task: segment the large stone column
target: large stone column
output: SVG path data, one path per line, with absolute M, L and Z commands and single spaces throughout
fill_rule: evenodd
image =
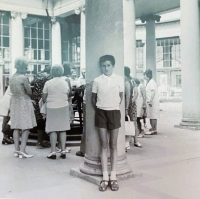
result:
M 4 60 L 3 62 L 1 55 L 0 58 L 0 100 L 3 96 L 4 92 L 2 91 L 4 91 L 3 84 L 3 72 Z
M 200 53 L 199 22 L 199 9 L 198 0 L 190 0 L 189 5 L 187 0 L 181 0 L 181 13 L 186 13 L 181 15 L 181 56 L 182 78 L 182 105 L 183 111 L 182 122 L 179 124 L 184 127 L 184 126 L 200 128 L 200 85 Z
M 27 15 L 26 13 L 22 13 L 13 11 L 11 11 L 11 39 L 10 37 L 11 43 L 11 63 L 11 69 L 10 73 L 11 75 L 15 73 L 16 71 L 16 69 L 14 67 L 14 63 L 16 58 L 24 55 L 24 32 L 22 19 L 24 19 L 28 16 Z
M 90 0 L 86 0 L 86 67 L 86 84 L 87 82 L 86 91 L 86 132 L 86 154 L 83 162 L 80 166 L 81 172 L 92 175 L 102 175 L 102 171 L 100 159 L 100 153 L 98 132 L 94 125 L 94 118 L 95 112 L 91 102 L 91 95 L 92 83 L 95 77 L 101 75 L 101 71 L 98 62 L 100 56 L 107 54 L 113 55 L 116 59 L 116 63 L 114 72 L 119 75 L 123 76 L 124 72 L 124 61 L 123 57 L 124 53 L 123 20 L 122 0 L 104 0 L 98 1 Z M 125 146 L 124 123 L 124 102 L 121 106 L 121 112 L 122 118 L 121 122 L 122 126 L 119 131 L 118 142 L 118 155 L 117 170 L 117 174 L 124 174 L 130 172 L 131 170 L 128 165 L 125 153 Z
M 86 62 L 86 55 L 85 51 L 86 52 L 85 44 L 86 40 L 85 42 L 86 39 L 85 34 L 86 29 L 85 31 L 85 22 L 86 24 L 85 17 L 85 13 L 83 8 L 81 11 L 80 17 L 81 19 L 81 27 L 80 40 L 81 44 L 80 45 L 80 51 L 81 49 L 80 54 L 81 52 L 80 59 L 80 69 L 81 69 L 85 68 Z
M 56 19 L 54 16 L 52 19 L 52 65 L 57 64 L 62 64 L 62 60 L 61 47 L 61 29 L 60 24 Z
M 153 78 L 156 82 L 156 43 L 155 26 L 155 21 L 160 21 L 160 16 L 156 15 L 148 15 L 146 16 L 141 17 L 142 24 L 143 23 L 146 21 L 146 69 L 151 69 L 153 73 Z
M 131 74 L 134 78 L 136 75 L 136 39 L 135 20 L 135 5 L 134 0 L 123 0 L 123 8 L 124 26 L 124 66 L 128 66 L 131 70 Z

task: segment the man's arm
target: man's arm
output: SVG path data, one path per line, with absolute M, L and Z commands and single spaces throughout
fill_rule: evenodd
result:
M 121 92 L 119 93 L 120 99 L 120 104 L 118 105 L 121 105 L 123 98 L 123 92 Z
M 48 94 L 47 93 L 43 93 L 42 96 L 43 103 L 46 103 L 46 101 Z
M 91 101 L 92 99 L 92 104 L 94 108 L 96 108 L 97 98 L 97 93 L 92 93 L 92 97 Z

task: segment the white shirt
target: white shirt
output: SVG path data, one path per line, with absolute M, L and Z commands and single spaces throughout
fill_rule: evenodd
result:
M 77 88 L 78 87 L 79 87 L 86 84 L 86 79 L 81 76 L 81 77 L 78 78 Z
M 155 97 L 154 98 L 156 99 L 152 99 L 154 100 L 152 101 L 157 100 L 158 92 L 157 86 L 156 82 L 152 79 L 147 83 L 146 90 L 146 96 L 147 102 L 150 101 L 151 97 L 151 91 L 154 90 L 155 90 Z
M 59 108 L 63 107 L 68 106 L 68 99 L 69 87 L 67 82 L 61 77 L 56 77 L 46 82 L 43 89 L 43 93 L 47 93 L 47 108 Z
M 123 77 L 119 76 L 120 75 L 113 74 L 110 76 L 106 76 L 103 74 L 98 77 L 94 79 L 92 90 L 93 93 L 97 93 L 97 101 L 96 105 L 99 109 L 108 110 L 119 110 L 119 104 L 121 99 L 120 98 L 119 93 L 124 91 L 124 81 Z

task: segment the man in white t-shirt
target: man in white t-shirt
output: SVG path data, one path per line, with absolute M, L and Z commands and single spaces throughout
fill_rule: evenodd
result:
M 115 58 L 111 55 L 105 55 L 99 58 L 99 63 L 103 74 L 98 77 L 94 79 L 92 90 L 92 103 L 95 109 L 95 125 L 98 129 L 99 136 L 100 142 L 100 155 L 103 173 L 103 179 L 100 184 L 99 189 L 101 191 L 105 191 L 110 183 L 111 191 L 117 191 L 119 188 L 118 183 L 116 179 L 117 155 L 117 145 L 118 131 L 121 126 L 120 119 L 121 121 L 120 105 L 123 99 L 124 81 L 123 77 L 117 75 L 113 73 L 114 68 L 115 64 Z M 109 180 L 107 165 L 107 130 L 109 131 L 110 141 L 109 147 L 110 145 L 111 173 Z

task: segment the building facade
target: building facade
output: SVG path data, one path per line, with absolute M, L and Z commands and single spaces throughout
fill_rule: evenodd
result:
M 133 76 L 141 77 L 143 69 L 152 69 L 154 78 L 162 88 L 164 95 L 173 95 L 179 93 L 178 87 L 181 85 L 182 89 L 182 97 L 183 111 L 180 126 L 188 128 L 200 129 L 200 105 L 199 101 L 200 95 L 200 60 L 199 56 L 200 50 L 200 13 L 198 0 L 141 0 L 137 1 L 133 0 L 103 0 L 99 1 L 89 0 L 17 0 L 0 0 L 1 16 L 0 23 L 0 45 L 1 49 L 0 60 L 0 75 L 1 97 L 7 82 L 7 77 L 15 72 L 14 65 L 15 58 L 19 56 L 26 56 L 29 60 L 29 77 L 43 69 L 45 65 L 69 62 L 76 68 L 81 68 L 86 66 L 86 92 L 86 114 L 86 127 L 88 139 L 86 141 L 86 155 L 84 159 L 84 163 L 80 166 L 80 170 L 88 174 L 96 175 L 101 175 L 98 135 L 94 126 L 94 110 L 91 103 L 91 87 L 93 79 L 101 74 L 101 70 L 98 66 L 98 61 L 99 57 L 105 54 L 112 54 L 116 58 L 115 73 L 123 76 L 123 69 L 124 65 L 130 66 Z M 173 26 L 177 26 L 175 22 L 172 24 L 168 23 L 156 25 L 156 22 L 162 22 L 162 18 L 157 14 L 180 8 L 182 13 L 180 29 L 181 33 L 181 40 L 179 31 L 176 35 L 168 32 L 165 36 L 165 28 L 161 31 L 162 27 Z M 124 149 L 125 138 L 124 133 L 124 121 L 121 119 L 122 128 L 120 128 L 118 142 L 118 174 L 130 173 Z M 135 19 L 140 19 L 146 25 L 136 28 L 135 24 Z M 121 108 L 122 118 L 124 118 L 124 102 L 122 102 Z M 144 37 L 136 36 L 138 31 L 146 33 Z M 156 33 L 156 26 L 160 31 L 161 35 Z
M 180 25 L 180 20 L 171 21 L 163 22 L 156 23 L 156 29 L 155 27 L 156 35 L 156 78 L 157 83 L 159 86 L 160 94 L 160 98 L 164 100 L 165 99 L 170 99 L 172 100 L 177 99 L 181 99 L 181 56 Z M 139 78 L 143 78 L 143 73 L 146 68 L 146 28 L 145 24 L 136 25 L 136 66 L 137 72 L 136 76 Z

